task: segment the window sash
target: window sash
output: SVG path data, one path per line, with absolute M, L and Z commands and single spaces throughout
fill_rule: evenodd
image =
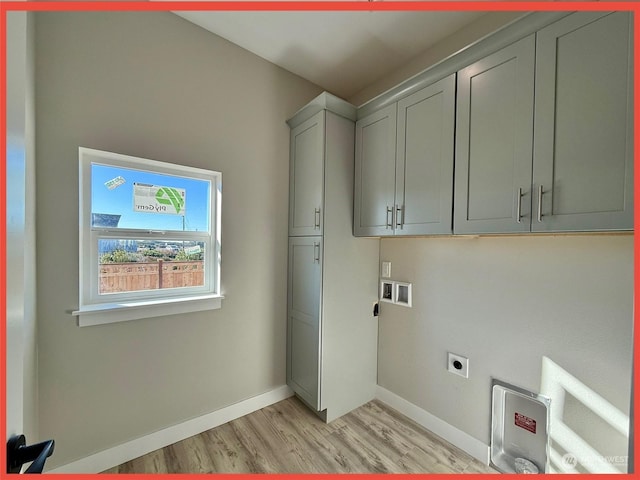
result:
M 218 172 L 183 166 L 175 166 L 161 162 L 80 147 L 80 167 L 79 264 L 80 277 L 79 281 L 80 301 L 80 308 L 93 305 L 121 303 L 131 300 L 147 300 L 220 294 L 220 242 L 221 210 L 221 189 L 222 175 Z M 203 180 L 210 181 L 209 200 L 209 231 L 152 230 L 105 227 L 93 227 L 91 220 L 92 201 L 91 182 L 91 164 L 97 164 Z M 204 286 L 170 288 L 103 294 L 99 294 L 99 241 L 105 239 L 129 240 L 195 241 L 204 243 Z
M 213 265 L 216 252 L 208 235 L 182 235 L 178 238 L 172 234 L 167 235 L 131 233 L 115 232 L 111 233 L 97 232 L 92 232 L 90 243 L 91 247 L 89 259 L 86 263 L 85 278 L 90 278 L 90 286 L 86 304 L 92 304 L 111 303 L 120 301 L 158 298 L 179 297 L 194 295 L 213 294 L 217 293 L 214 287 L 218 283 L 215 278 L 216 270 Z M 204 243 L 204 285 L 199 286 L 155 289 L 103 294 L 99 294 L 99 272 L 100 266 L 99 259 L 100 255 L 98 246 L 100 240 L 145 240 L 174 241 L 190 240 Z

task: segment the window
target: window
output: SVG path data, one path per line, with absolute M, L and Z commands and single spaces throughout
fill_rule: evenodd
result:
M 83 326 L 193 311 L 220 308 L 220 235 L 221 173 L 80 147 L 80 240 L 79 244 L 80 286 L 79 310 L 72 313 L 79 316 L 79 325 Z

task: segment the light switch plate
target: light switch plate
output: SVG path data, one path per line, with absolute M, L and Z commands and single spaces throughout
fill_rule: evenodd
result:
M 391 278 L 391 262 L 385 261 L 382 262 L 381 277 L 384 278 Z

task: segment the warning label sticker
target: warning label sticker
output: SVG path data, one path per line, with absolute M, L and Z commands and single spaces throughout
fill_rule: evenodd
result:
M 532 433 L 536 434 L 536 421 L 531 418 L 516 412 L 515 413 L 515 425 L 520 427 Z

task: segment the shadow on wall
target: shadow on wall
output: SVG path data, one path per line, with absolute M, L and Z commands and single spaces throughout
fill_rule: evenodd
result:
M 629 417 L 547 357 L 543 357 L 541 385 L 541 394 L 551 399 L 549 427 L 548 473 L 627 473 L 629 429 Z

